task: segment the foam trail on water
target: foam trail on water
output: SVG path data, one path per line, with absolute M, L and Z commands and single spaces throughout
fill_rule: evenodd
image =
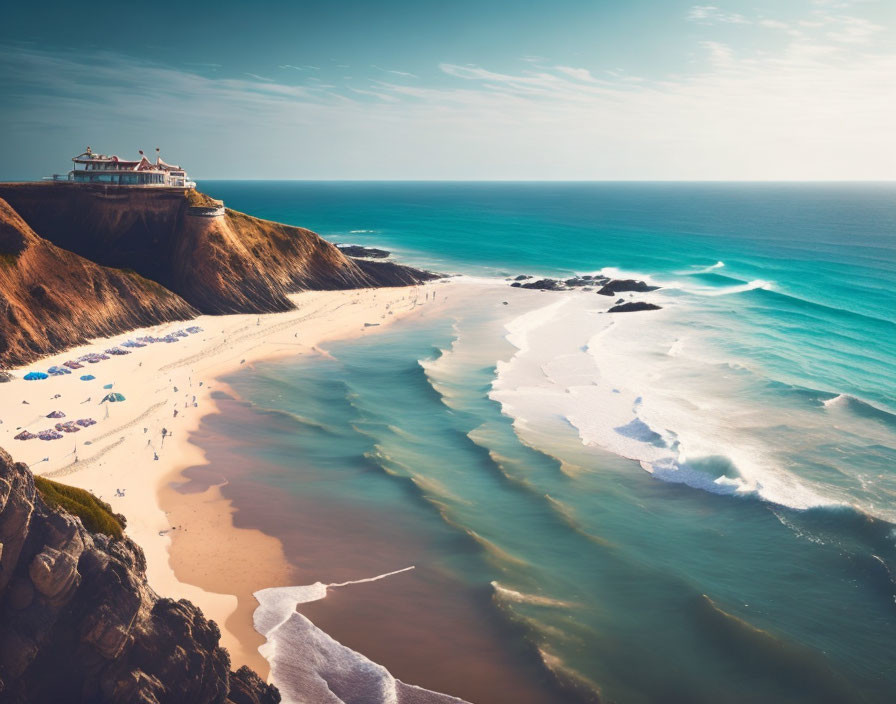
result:
M 526 593 L 511 589 L 502 585 L 494 579 L 491 584 L 496 596 L 511 602 L 515 602 L 537 606 L 561 608 L 570 608 L 576 606 L 570 602 L 552 598 L 536 594 Z
M 695 275 L 711 273 L 726 266 L 723 261 L 717 261 L 715 264 L 703 267 L 699 267 L 699 265 L 694 265 L 698 268 L 677 272 L 681 275 Z
M 767 423 L 767 410 L 743 406 L 732 392 L 738 382 L 719 373 L 718 366 L 684 353 L 676 316 L 687 310 L 688 320 L 697 309 L 674 304 L 647 317 L 637 313 L 620 316 L 601 315 L 598 306 L 608 305 L 584 294 L 572 295 L 513 319 L 506 326 L 506 338 L 518 351 L 507 363 L 499 363 L 489 396 L 499 402 L 521 436 L 562 417 L 575 428 L 584 445 L 598 446 L 639 463 L 656 478 L 722 495 L 753 496 L 796 509 L 841 504 L 781 466 L 769 448 L 758 442 L 749 429 L 757 423 Z M 687 347 L 700 350 L 702 341 L 694 332 Z M 606 275 L 626 276 L 615 270 L 603 270 Z M 752 282 L 758 287 L 767 282 Z
M 340 583 L 326 584 L 319 582 L 304 586 L 268 588 L 254 593 L 259 605 L 253 616 L 255 630 L 267 639 L 258 650 L 270 664 L 272 680 L 280 690 L 283 704 L 303 704 L 309 702 L 317 704 L 465 704 L 463 700 L 404 683 L 394 678 L 388 670 L 336 641 L 317 627 L 308 619 L 296 611 L 297 605 L 325 599 L 328 589 L 363 584 L 380 580 L 415 569 L 410 567 L 368 578 Z

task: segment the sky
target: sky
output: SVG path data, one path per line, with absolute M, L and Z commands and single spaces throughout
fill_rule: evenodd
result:
M 896 180 L 896 0 L 658 0 L 368 0 L 217 2 L 64 2 L 47 1 L 7 5 L 0 26 L 0 180 L 32 179 L 69 170 L 71 158 L 90 144 L 95 151 L 134 158 L 139 148 L 185 166 L 196 179 L 506 180 Z

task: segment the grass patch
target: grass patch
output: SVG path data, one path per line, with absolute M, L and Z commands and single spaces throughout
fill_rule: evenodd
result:
M 219 205 L 218 201 L 199 191 L 195 189 L 187 189 L 185 192 L 185 196 L 189 206 L 194 207 L 206 207 L 211 208 L 216 207 Z
M 87 531 L 102 533 L 114 538 L 121 538 L 125 525 L 125 520 L 123 516 L 114 513 L 110 505 L 100 500 L 88 491 L 63 484 L 35 475 L 35 484 L 43 499 L 51 508 L 61 508 L 79 517 Z

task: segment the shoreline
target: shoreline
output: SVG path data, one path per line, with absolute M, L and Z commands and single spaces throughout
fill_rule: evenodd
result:
M 254 648 L 264 640 L 251 627 L 252 603 L 247 626 L 244 618 L 247 607 L 234 592 L 231 572 L 207 556 L 213 547 L 229 555 L 229 540 L 238 540 L 242 550 L 257 557 L 258 565 L 285 565 L 279 539 L 233 525 L 233 504 L 220 494 L 221 485 L 211 485 L 202 493 L 182 494 L 172 487 L 190 468 L 206 466 L 205 453 L 191 440 L 206 415 L 214 412 L 212 394 L 226 386 L 216 379 L 253 361 L 318 352 L 317 345 L 327 340 L 356 338 L 435 304 L 428 292 L 450 283 L 441 280 L 411 287 L 302 292 L 291 296 L 298 310 L 264 315 L 201 316 L 188 322 L 163 324 L 97 340 L 11 371 L 20 373 L 33 369 L 45 369 L 90 352 L 99 352 L 141 335 L 161 335 L 195 325 L 203 331 L 173 344 L 160 343 L 77 370 L 70 374 L 41 381 L 4 384 L 0 407 L 0 443 L 19 461 L 26 462 L 34 473 L 92 491 L 128 519 L 126 532 L 146 554 L 148 583 L 161 596 L 192 601 L 221 628 L 221 645 L 230 651 L 234 669 L 245 663 L 267 676 L 267 664 Z M 93 416 L 98 424 L 53 442 L 13 440 L 22 427 L 35 433 L 56 423 L 45 415 L 60 409 L 68 420 Z M 127 398 L 124 403 L 98 405 L 109 383 Z M 280 566 L 271 576 L 284 580 L 288 570 Z M 95 381 L 80 381 L 80 375 L 96 374 Z
M 315 648 L 327 641 L 353 663 L 368 660 L 396 680 L 470 701 L 490 700 L 496 686 L 514 693 L 514 701 L 536 704 L 561 700 L 542 674 L 527 671 L 535 662 L 503 648 L 510 626 L 492 611 L 491 599 L 430 562 L 431 549 L 440 541 L 457 539 L 453 529 L 437 519 L 429 529 L 410 513 L 381 512 L 374 503 L 351 504 L 351 476 L 335 466 L 313 478 L 305 473 L 303 452 L 289 443 L 291 420 L 285 416 L 312 414 L 320 400 L 314 396 L 307 411 L 289 370 L 295 365 L 314 368 L 323 358 L 286 358 L 272 366 L 247 371 L 245 379 L 227 373 L 215 383 L 219 392 L 229 383 L 233 388 L 212 397 L 217 412 L 208 413 L 192 440 L 206 451 L 209 464 L 184 470 L 173 500 L 195 506 L 194 492 L 206 497 L 210 486 L 220 490 L 215 499 L 226 503 L 234 529 L 213 534 L 226 536 L 229 544 L 220 551 L 247 573 L 229 585 L 241 603 L 230 624 L 249 630 L 246 651 L 265 642 L 250 626 L 259 613 L 255 593 L 262 592 L 275 602 L 311 585 L 344 584 L 318 603 L 302 603 L 298 618 L 310 618 L 308 653 L 311 663 L 330 657 Z M 488 298 L 495 314 L 502 315 L 545 304 L 543 293 L 532 291 L 510 293 L 516 306 L 502 307 L 503 287 L 468 286 L 444 292 L 445 309 L 428 307 L 390 334 L 396 342 L 440 320 L 450 322 L 459 307 Z M 276 682 L 294 697 L 315 679 L 313 664 L 304 683 L 299 683 L 295 670 L 284 668 L 283 649 L 294 641 L 280 634 L 273 636 L 264 650 L 272 665 Z M 228 575 L 215 572 L 205 577 L 192 562 L 199 551 L 190 545 L 193 530 L 178 535 L 172 547 L 172 561 L 180 578 L 191 581 L 180 569 L 196 572 L 199 585 L 212 590 Z M 259 560 L 252 547 L 252 533 L 245 533 L 245 544 L 231 537 L 249 527 L 276 539 L 271 557 Z M 346 491 L 346 499 L 329 500 L 312 488 L 320 481 L 331 482 L 338 495 Z M 345 586 L 397 571 L 409 574 L 355 589 Z M 253 385 L 256 378 L 264 380 L 266 391 L 259 396 L 243 396 L 243 383 Z M 295 407 L 283 411 L 279 403 L 281 377 L 284 396 L 300 400 Z M 294 482 L 300 476 L 311 483 L 307 492 Z M 463 686 L 446 674 L 463 672 Z M 198 511 L 211 519 L 214 512 L 199 505 Z M 349 340 L 349 346 L 381 343 Z M 316 455 L 312 449 L 308 458 L 310 472 Z M 203 561 L 216 562 L 212 554 L 201 555 Z M 435 663 L 453 663 L 446 671 Z

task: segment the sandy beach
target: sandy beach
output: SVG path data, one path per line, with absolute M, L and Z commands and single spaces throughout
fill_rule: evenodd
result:
M 145 550 L 149 583 L 161 596 L 190 599 L 222 628 L 222 645 L 230 651 L 234 669 L 246 663 L 264 675 L 269 667 L 256 650 L 263 640 L 251 627 L 255 588 L 288 583 L 288 570 L 279 541 L 258 531 L 233 527 L 231 506 L 213 483 L 200 492 L 182 493 L 172 487 L 183 470 L 205 463 L 204 452 L 189 441 L 204 415 L 215 411 L 211 393 L 227 389 L 216 378 L 259 359 L 313 353 L 322 342 L 371 334 L 399 318 L 433 309 L 453 284 L 438 282 L 429 285 L 405 288 L 309 292 L 294 295 L 295 311 L 266 315 L 203 316 L 188 322 L 162 325 L 99 340 L 12 371 L 16 380 L 0 386 L 0 445 L 38 474 L 92 491 L 127 518 L 127 534 Z M 193 326 L 202 329 L 173 343 L 159 342 L 75 370 L 70 374 L 33 382 L 20 379 L 29 371 L 43 371 L 91 352 L 99 353 L 145 334 L 157 337 Z M 35 433 L 65 421 L 92 417 L 97 423 L 53 441 L 13 439 L 23 428 Z M 124 402 L 101 402 L 110 391 L 124 395 Z M 54 410 L 65 414 L 60 420 L 46 417 Z M 85 382 L 79 377 L 89 374 L 96 378 Z

